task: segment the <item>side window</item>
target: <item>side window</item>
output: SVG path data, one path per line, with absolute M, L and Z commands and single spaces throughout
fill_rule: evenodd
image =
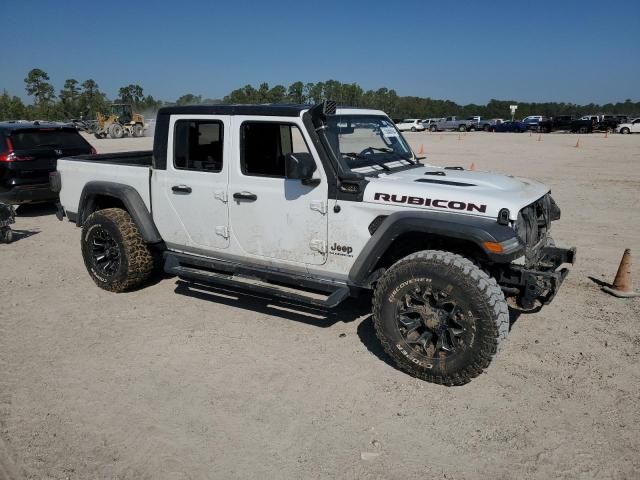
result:
M 285 178 L 285 155 L 292 153 L 310 153 L 302 134 L 296 125 L 266 122 L 246 122 L 241 125 L 241 168 L 244 175 Z
M 221 121 L 213 120 L 179 120 L 175 123 L 174 136 L 174 166 L 178 169 L 214 172 L 221 172 L 223 164 L 223 125 Z

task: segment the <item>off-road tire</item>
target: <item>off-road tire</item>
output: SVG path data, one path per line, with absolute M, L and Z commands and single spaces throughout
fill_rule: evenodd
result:
M 413 376 L 430 382 L 452 386 L 465 384 L 481 373 L 487 368 L 509 331 L 509 314 L 506 300 L 497 282 L 470 260 L 452 253 L 434 250 L 417 252 L 402 259 L 392 266 L 377 283 L 373 298 L 373 318 L 376 334 L 387 354 L 392 358 L 399 368 Z M 407 301 L 407 296 L 421 284 L 426 285 L 432 292 L 444 285 L 450 300 L 460 307 L 462 332 L 461 343 L 456 345 L 454 352 L 448 355 L 439 353 L 437 358 L 427 356 L 427 351 L 414 344 L 407 343 L 407 337 L 403 336 L 400 325 L 399 303 Z
M 0 243 L 5 243 L 7 244 L 12 243 L 13 239 L 13 231 L 9 228 L 5 228 L 7 229 L 0 229 Z
M 154 267 L 154 257 L 148 245 L 146 245 L 138 228 L 128 212 L 119 208 L 110 208 L 97 211 L 90 215 L 83 225 L 81 243 L 83 257 L 86 268 L 94 282 L 102 289 L 113 292 L 123 292 L 144 284 L 150 276 Z M 94 251 L 92 247 L 96 233 L 102 230 L 112 238 L 119 257 L 119 262 L 112 275 L 103 274 L 93 259 Z
M 144 129 L 142 125 L 138 124 L 137 124 L 132 127 L 132 135 L 135 137 L 143 137 L 144 135 Z
M 109 136 L 113 139 L 118 139 L 123 138 L 124 134 L 124 129 L 121 125 L 114 123 L 109 127 Z

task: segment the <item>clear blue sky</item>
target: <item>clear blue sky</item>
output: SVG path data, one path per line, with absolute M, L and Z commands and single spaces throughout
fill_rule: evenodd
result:
M 493 98 L 526 101 L 563 101 L 579 103 L 640 100 L 640 0 L 560 0 L 388 1 L 207 1 L 171 0 L 119 2 L 7 0 L 2 5 L 0 88 L 25 98 L 23 78 L 35 66 L 48 72 L 57 92 L 66 78 L 95 79 L 111 99 L 120 86 L 138 82 L 154 98 L 170 101 L 187 92 L 218 99 L 236 87 L 263 82 L 288 85 L 294 81 L 313 82 L 330 79 L 358 83 L 364 88 L 392 87 L 401 95 L 427 96 L 464 103 L 484 103 Z

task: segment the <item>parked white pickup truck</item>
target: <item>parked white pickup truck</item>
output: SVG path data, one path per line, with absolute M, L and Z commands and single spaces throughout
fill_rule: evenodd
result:
M 291 301 L 333 307 L 348 297 L 373 290 L 373 323 L 383 347 L 404 371 L 426 380 L 449 385 L 464 384 L 484 370 L 509 331 L 508 300 L 513 307 L 532 311 L 551 301 L 568 272 L 565 264 L 573 262 L 575 249 L 556 248 L 549 235 L 550 223 L 561 215 L 546 186 L 533 181 L 484 172 L 421 164 L 387 114 L 377 110 L 337 109 L 332 101 L 315 106 L 191 106 L 162 108 L 158 114 L 153 151 L 62 158 L 51 178 L 51 187 L 61 195 L 58 215 L 82 227 L 82 253 L 87 270 L 97 286 L 117 293 L 143 284 L 152 272 L 155 258 L 162 254 L 165 270 L 189 281 L 242 288 Z

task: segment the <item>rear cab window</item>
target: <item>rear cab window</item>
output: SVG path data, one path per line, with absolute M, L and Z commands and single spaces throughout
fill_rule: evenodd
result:
M 212 172 L 217 173 L 222 171 L 223 165 L 223 149 L 224 129 L 223 122 L 219 120 L 179 120 L 175 122 L 174 139 L 174 168 L 182 170 L 190 170 Z

